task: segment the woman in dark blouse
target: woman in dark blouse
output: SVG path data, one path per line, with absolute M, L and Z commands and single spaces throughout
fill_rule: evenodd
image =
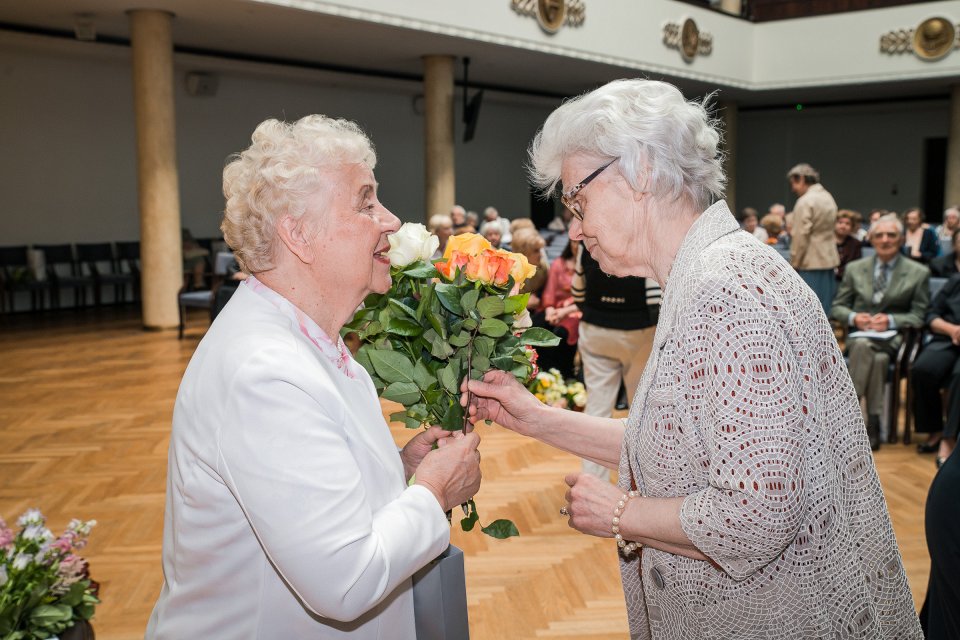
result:
M 927 442 L 918 445 L 921 451 L 938 451 L 937 464 L 941 466 L 955 446 L 960 422 L 960 274 L 955 274 L 943 287 L 933 299 L 925 321 L 933 336 L 912 366 L 910 374 L 914 390 L 914 413 L 917 433 L 929 433 Z M 941 394 L 941 388 L 947 388 L 948 410 L 946 423 L 944 423 Z
M 953 250 L 947 254 L 934 259 L 930 262 L 929 266 L 932 277 L 948 278 L 960 272 L 960 247 L 958 247 L 958 240 L 960 240 L 960 230 L 953 232 L 951 244 Z
M 852 235 L 855 220 L 860 217 L 858 213 L 848 210 L 841 210 L 837 213 L 835 225 L 835 238 L 840 261 L 840 265 L 835 269 L 837 281 L 842 280 L 846 264 L 862 257 L 862 243 Z
M 926 265 L 939 254 L 939 243 L 933 230 L 922 226 L 924 218 L 922 210 L 918 208 L 911 208 L 904 214 L 905 242 L 902 250 L 905 255 Z

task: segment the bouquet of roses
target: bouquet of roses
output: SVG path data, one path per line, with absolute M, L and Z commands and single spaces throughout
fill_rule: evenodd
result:
M 477 380 L 492 367 L 512 373 L 525 384 L 535 369 L 535 346 L 555 346 L 560 340 L 546 329 L 533 328 L 522 331 L 517 319 L 525 316 L 529 294 L 517 294 L 524 281 L 537 271 L 523 255 L 494 249 L 487 240 L 477 234 L 463 234 L 449 238 L 443 257 L 434 263 L 429 262 L 440 241 L 420 224 L 405 223 L 397 233 L 389 236 L 392 286 L 388 293 L 371 295 L 344 330 L 357 332 L 362 344 L 355 358 L 370 374 L 380 396 L 404 405 L 404 411 L 392 414 L 389 419 L 402 421 L 409 429 L 438 424 L 450 431 L 466 429 L 467 423 L 460 401 L 460 382 L 468 375 Z M 519 534 L 509 520 L 498 520 L 481 530 L 499 539 Z M 466 517 L 460 523 L 469 532 L 479 520 L 473 500 L 465 506 Z
M 91 619 L 97 602 L 99 585 L 90 579 L 86 561 L 76 553 L 85 546 L 89 534 L 96 521 L 85 522 L 73 519 L 61 537 L 55 538 L 45 524 L 45 518 L 38 510 L 30 509 L 16 523 L 22 529 L 16 535 L 0 517 L 0 640 L 47 640 L 82 621 Z
M 527 388 L 542 402 L 550 406 L 571 409 L 575 411 L 583 411 L 586 403 L 586 391 L 583 383 L 573 380 L 565 380 L 560 372 L 556 368 L 552 368 L 547 371 L 539 372 L 531 380 Z

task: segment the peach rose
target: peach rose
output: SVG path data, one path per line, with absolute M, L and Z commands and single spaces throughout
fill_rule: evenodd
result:
M 458 251 L 454 251 L 443 260 L 436 262 L 435 266 L 442 276 L 447 280 L 452 281 L 456 275 L 457 268 L 463 268 L 469 261 L 472 256 Z
M 468 280 L 501 286 L 507 284 L 514 262 L 510 253 L 490 249 L 486 249 L 479 255 L 471 257 L 466 266 L 465 273 Z
M 514 261 L 514 265 L 511 270 L 510 274 L 513 278 L 518 291 L 522 287 L 525 280 L 531 277 L 536 273 L 537 269 L 536 265 L 531 265 L 528 260 L 523 254 L 517 253 L 511 253 L 510 256 Z
M 482 235 L 470 233 L 466 233 L 450 237 L 445 248 L 443 259 L 447 260 L 455 250 L 468 256 L 475 256 L 480 254 L 485 250 L 492 249 L 492 245 Z

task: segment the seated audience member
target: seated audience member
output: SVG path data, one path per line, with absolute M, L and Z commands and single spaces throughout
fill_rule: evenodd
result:
M 488 222 L 490 221 L 482 223 L 480 230 L 480 235 L 487 239 L 494 248 L 498 249 L 502 247 L 502 235 L 501 226 L 496 222 Z
M 460 205 L 454 205 L 451 209 L 450 214 L 453 230 L 453 234 L 457 234 L 470 232 L 474 232 L 475 229 L 468 229 L 468 223 L 466 217 L 466 210 Z
M 960 425 L 960 275 L 955 274 L 936 295 L 926 316 L 926 323 L 933 336 L 913 364 L 910 375 L 914 391 L 914 413 L 917 433 L 928 433 L 927 441 L 918 444 L 918 450 L 923 453 L 938 452 L 937 465 L 941 466 L 955 446 Z M 947 418 L 944 424 L 941 389 L 947 389 Z
M 929 491 L 925 508 L 925 528 L 926 540 L 931 562 L 926 599 L 919 615 L 926 640 L 957 640 L 960 636 L 960 580 L 960 512 L 957 508 L 957 496 L 960 492 L 960 458 L 951 457 L 934 478 Z
M 439 241 L 439 246 L 432 258 L 437 259 L 443 256 L 448 239 L 453 235 L 453 221 L 451 216 L 443 214 L 436 214 L 430 218 L 427 226 L 429 231 L 438 237 Z
M 944 255 L 938 257 L 932 260 L 929 265 L 932 277 L 948 278 L 960 272 L 960 245 L 957 244 L 960 239 L 960 228 L 954 232 L 952 239 L 952 251 Z
M 183 269 L 185 277 L 188 281 L 187 286 L 192 289 L 205 289 L 205 274 L 210 254 L 209 250 L 200 246 L 187 228 L 182 228 L 182 251 Z
M 495 223 L 500 226 L 501 234 L 501 241 L 508 246 L 511 241 L 510 227 L 510 220 L 500 216 L 498 211 L 494 206 L 489 206 L 484 209 L 484 226 L 488 223 Z
M 469 210 L 466 213 L 466 219 L 467 227 L 462 231 L 458 231 L 458 233 L 470 232 L 471 233 L 476 233 L 479 228 L 479 215 L 475 211 Z
M 935 232 L 939 241 L 952 241 L 954 233 L 960 228 L 960 210 L 955 206 L 945 210 L 943 214 L 943 223 L 937 226 Z
M 847 263 L 861 258 L 861 243 L 852 234 L 855 218 L 860 216 L 856 212 L 848 210 L 839 210 L 835 224 L 835 234 L 837 249 L 840 259 L 840 263 L 836 269 L 837 281 L 842 280 L 845 267 Z
M 543 318 L 547 326 L 556 334 L 562 338 L 560 346 L 550 349 L 540 349 L 540 368 L 545 369 L 555 367 L 566 377 L 572 377 L 574 373 L 574 359 L 576 351 L 581 313 L 574 301 L 571 289 L 580 245 L 578 241 L 569 240 L 561 256 L 551 264 L 546 285 L 543 291 L 542 300 Z
M 773 214 L 768 214 L 760 220 L 760 225 L 767 233 L 768 239 L 766 243 L 775 246 L 783 246 L 781 240 L 784 235 L 783 219 Z
M 559 215 L 553 218 L 546 228 L 551 231 L 565 232 L 569 229 L 571 221 L 573 218 L 572 212 L 566 207 L 562 207 Z
M 864 238 L 860 238 L 863 246 L 870 246 L 869 235 L 870 230 L 879 218 L 890 213 L 885 210 L 879 209 L 873 209 L 870 214 L 868 224 L 865 230 Z
M 546 242 L 535 229 L 520 228 L 513 234 L 512 250 L 525 256 L 530 264 L 537 267 L 536 273 L 525 281 L 520 293 L 530 293 L 527 308 L 532 313 L 542 310 L 542 293 L 547 282 L 549 265 L 545 258 L 543 251 Z
M 521 217 L 523 218 L 515 218 L 510 221 L 510 231 L 512 237 L 520 229 L 530 229 L 536 231 L 536 227 L 531 218 Z
M 781 223 L 785 224 L 786 209 L 784 205 L 779 203 L 774 203 L 769 207 L 768 211 L 768 215 L 773 215 L 781 219 Z
M 939 245 L 935 233 L 930 229 L 923 226 L 924 219 L 922 210 L 918 208 L 911 208 L 904 214 L 905 238 L 903 253 L 914 260 L 927 264 L 939 254 Z
M 768 235 L 765 229 L 758 224 L 758 217 L 755 209 L 749 208 L 745 208 L 741 222 L 742 228 L 762 242 L 766 243 L 768 239 Z
M 876 255 L 848 263 L 831 309 L 831 317 L 854 331 L 884 331 L 906 327 L 918 327 L 922 325 L 929 300 L 929 270 L 921 264 L 904 258 L 899 252 L 903 242 L 903 225 L 895 215 L 881 217 L 872 227 L 870 237 Z M 847 340 L 850 372 L 858 397 L 866 400 L 867 410 L 866 424 L 871 446 L 875 451 L 880 445 L 879 422 L 883 407 L 883 395 L 889 361 L 897 353 L 903 337 L 897 335 L 888 339 L 861 337 L 852 337 Z

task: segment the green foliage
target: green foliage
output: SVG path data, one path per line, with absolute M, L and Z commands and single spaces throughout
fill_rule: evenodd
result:
M 509 372 L 525 383 L 532 371 L 530 345 L 556 345 L 560 340 L 544 329 L 527 329 L 520 339 L 514 335 L 515 316 L 525 311 L 529 294 L 509 296 L 513 280 L 501 287 L 470 282 L 459 271 L 454 282 L 435 282 L 439 275 L 433 264 L 418 262 L 401 269 L 391 269 L 393 287 L 385 294 L 368 296 L 363 307 L 345 327 L 345 331 L 356 331 L 363 344 L 355 358 L 371 375 L 381 397 L 403 404 L 404 410 L 391 414 L 390 421 L 399 421 L 411 429 L 435 423 L 452 432 L 465 427 L 464 409 L 460 403 L 460 385 L 464 377 L 479 378 L 492 367 Z M 507 520 L 498 520 L 481 529 L 490 536 L 501 538 L 518 535 L 516 527 Z M 460 523 L 469 532 L 479 521 L 475 504 L 470 500 L 468 514 Z

